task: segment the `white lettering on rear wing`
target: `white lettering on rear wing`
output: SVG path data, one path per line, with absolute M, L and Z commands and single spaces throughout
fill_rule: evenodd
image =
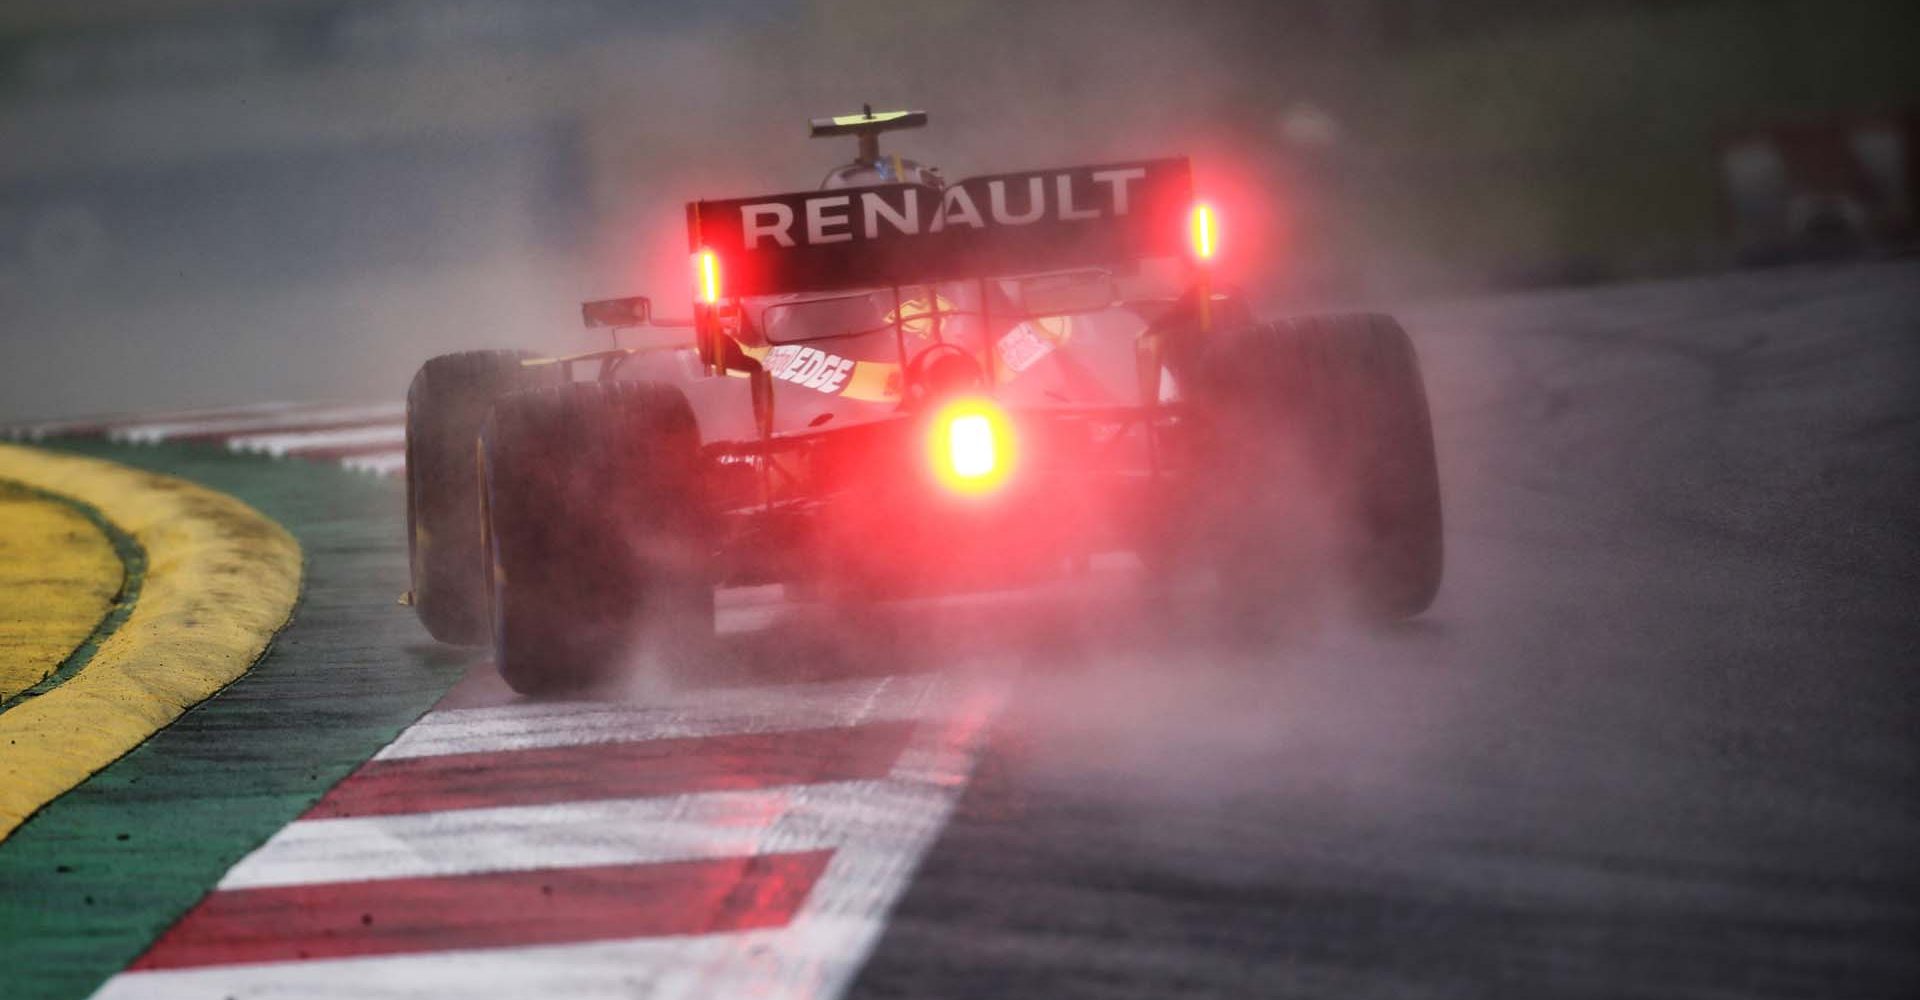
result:
M 765 295 L 1091 265 L 1181 252 L 1192 194 L 1189 166 L 1184 158 L 1024 172 L 960 180 L 943 189 L 903 184 L 691 203 L 688 207 L 690 241 L 694 250 L 711 250 L 719 259 L 731 295 Z

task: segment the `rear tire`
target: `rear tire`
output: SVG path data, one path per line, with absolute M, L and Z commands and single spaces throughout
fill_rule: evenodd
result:
M 1221 336 L 1202 361 L 1198 388 L 1210 420 L 1204 483 L 1215 559 L 1228 601 L 1254 601 L 1265 614 L 1300 597 L 1305 586 L 1333 583 L 1360 616 L 1390 620 L 1411 617 L 1429 608 L 1437 593 L 1443 570 L 1441 500 L 1429 408 L 1416 353 L 1399 323 L 1385 315 L 1335 315 L 1251 325 Z
M 560 381 L 557 369 L 528 369 L 520 363 L 531 355 L 509 349 L 446 354 L 427 361 L 414 376 L 407 395 L 406 436 L 406 475 L 409 553 L 412 604 L 419 619 L 439 642 L 484 646 L 488 639 L 482 530 L 479 522 L 476 450 L 479 430 L 491 404 L 507 392 Z
M 648 655 L 674 666 L 696 654 L 713 633 L 712 534 L 696 420 L 681 389 L 656 382 L 578 383 L 513 394 L 498 401 L 482 432 L 482 508 L 486 524 L 490 621 L 497 665 L 510 687 L 526 695 L 560 694 L 595 685 L 630 660 Z

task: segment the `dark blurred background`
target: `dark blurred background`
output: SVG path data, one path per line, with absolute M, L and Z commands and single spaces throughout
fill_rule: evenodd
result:
M 948 175 L 1180 152 L 1194 155 L 1203 185 L 1224 207 L 1233 275 L 1269 306 L 1460 295 L 1511 287 L 1653 278 L 1808 257 L 1900 253 L 1912 234 L 1920 5 L 1907 0 L 1291 0 L 1175 4 L 1142 0 L 854 0 L 657 2 L 596 0 L 8 0 L 0 23 L 0 419 L 278 399 L 398 398 L 417 362 L 439 351 L 486 345 L 579 346 L 578 300 L 647 291 L 674 313 L 686 299 L 683 200 L 810 187 L 852 149 L 805 139 L 805 118 L 873 105 L 927 108 L 934 126 L 892 139 L 893 149 L 943 166 Z

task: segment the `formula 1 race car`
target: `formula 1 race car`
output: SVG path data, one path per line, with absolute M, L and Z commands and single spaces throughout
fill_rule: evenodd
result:
M 406 475 L 413 607 L 439 640 L 492 646 L 504 678 L 521 693 L 566 692 L 604 677 L 643 644 L 686 650 L 713 633 L 715 587 L 776 583 L 838 599 L 868 599 L 1025 579 L 1108 550 L 1134 550 L 1155 575 L 1200 565 L 1218 574 L 1220 601 L 1254 616 L 1301 595 L 1303 579 L 1365 616 L 1394 619 L 1421 613 L 1435 597 L 1442 569 L 1440 496 L 1427 400 L 1411 341 L 1389 316 L 1339 315 L 1256 323 L 1243 300 L 1211 281 L 1221 220 L 1194 196 L 1188 161 L 1169 158 L 943 180 L 935 170 L 879 151 L 881 132 L 926 124 L 924 112 L 868 112 L 812 122 L 813 135 L 857 137 L 858 159 L 830 173 L 820 190 L 686 205 L 694 291 L 691 321 L 657 320 L 647 297 L 586 303 L 585 323 L 649 340 L 558 359 L 497 350 L 438 356 L 421 367 L 408 392 Z

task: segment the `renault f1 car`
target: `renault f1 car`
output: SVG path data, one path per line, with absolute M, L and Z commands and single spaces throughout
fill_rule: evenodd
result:
M 1153 574 L 1200 564 L 1217 574 L 1221 604 L 1255 614 L 1300 598 L 1303 579 L 1375 618 L 1414 616 L 1435 598 L 1442 567 L 1440 494 L 1428 407 L 1414 349 L 1398 323 L 1383 315 L 1336 315 L 1257 323 L 1240 297 L 1211 279 L 1221 228 L 1214 208 L 1195 199 L 1188 160 L 1174 157 L 956 179 L 878 150 L 881 133 L 925 124 L 925 113 L 871 111 L 812 122 L 814 135 L 857 137 L 860 153 L 816 190 L 686 205 L 694 293 L 690 321 L 657 320 L 648 297 L 586 303 L 585 323 L 615 330 L 615 348 L 560 358 L 491 350 L 434 357 L 417 372 L 407 396 L 407 485 L 413 607 L 439 640 L 492 646 L 506 681 L 522 693 L 562 692 L 596 682 L 647 644 L 685 650 L 713 632 L 715 587 L 784 583 L 801 592 L 867 599 L 1027 577 L 1110 550 L 1134 550 Z

